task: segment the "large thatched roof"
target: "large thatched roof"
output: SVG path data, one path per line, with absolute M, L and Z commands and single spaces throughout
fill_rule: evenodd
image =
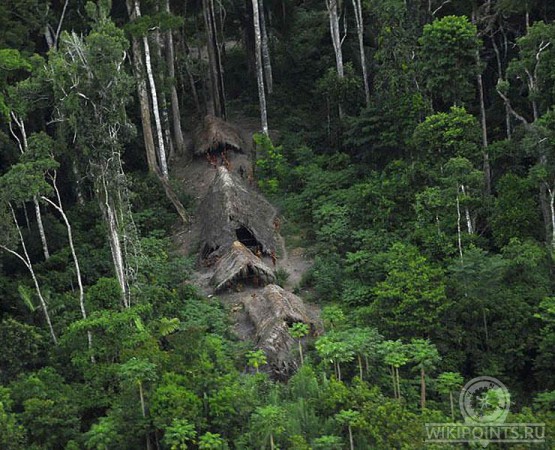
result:
M 230 289 L 241 284 L 249 284 L 256 287 L 263 286 L 275 281 L 275 276 L 270 268 L 239 241 L 235 241 L 230 248 L 219 260 L 216 264 L 215 272 L 210 282 L 214 287 L 214 292 L 219 292 L 226 289 Z
M 198 156 L 206 153 L 211 150 L 215 150 L 227 146 L 231 147 L 238 151 L 247 151 L 247 144 L 240 129 L 232 124 L 212 115 L 207 115 L 195 132 L 193 138 L 194 154 Z
M 265 351 L 269 364 L 275 374 L 285 376 L 297 365 L 291 355 L 291 350 L 296 343 L 289 333 L 289 326 L 299 321 L 314 326 L 308 315 L 305 306 L 300 298 L 276 285 L 267 285 L 260 293 L 246 297 L 243 301 L 246 311 L 256 330 L 256 345 Z
M 224 166 L 217 168 L 217 173 L 205 197 L 201 202 L 198 213 L 201 223 L 201 257 L 205 259 L 210 255 L 219 257 L 223 256 L 235 241 L 239 241 L 255 253 L 258 248 L 262 254 L 270 255 L 275 249 L 275 239 L 273 222 L 275 215 L 275 210 L 262 196 L 245 186 L 240 177 L 229 172 Z

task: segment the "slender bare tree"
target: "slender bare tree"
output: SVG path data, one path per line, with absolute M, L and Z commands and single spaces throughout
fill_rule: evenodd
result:
M 264 8 L 263 0 L 259 0 L 259 11 L 261 34 L 261 43 L 262 57 L 264 70 L 265 84 L 268 94 L 272 94 L 273 90 L 273 76 L 272 69 L 269 46 L 269 41 L 266 23 L 266 16 Z
M 10 123 L 10 129 L 12 136 L 16 139 L 21 154 L 28 152 L 28 144 L 25 124 L 23 119 L 19 117 L 12 111 L 10 114 L 12 119 L 19 129 L 21 135 L 21 139 L 18 137 Z M 34 196 L 33 201 L 41 243 L 45 260 L 49 259 L 50 255 L 42 218 L 42 215 L 39 202 L 36 196 Z
M 353 7 L 355 12 L 355 16 L 357 32 L 357 35 L 359 43 L 359 48 L 362 70 L 365 93 L 366 106 L 370 105 L 370 93 L 367 69 L 366 61 L 366 57 L 364 49 L 364 27 L 362 9 L 362 0 L 352 0 Z
M 268 127 L 267 110 L 265 94 L 264 79 L 262 60 L 262 42 L 260 21 L 258 0 L 252 0 L 253 14 L 255 37 L 255 60 L 260 109 L 262 130 L 264 134 L 268 134 Z

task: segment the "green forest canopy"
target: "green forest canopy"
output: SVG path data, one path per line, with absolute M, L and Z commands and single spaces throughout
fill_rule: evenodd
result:
M 126 0 L 111 2 L 7 0 L 0 5 L 0 427 L 0 449 L 341 449 L 440 449 L 425 443 L 425 423 L 463 421 L 453 402 L 465 382 L 477 376 L 495 376 L 508 386 L 512 398 L 508 422 L 546 423 L 546 442 L 525 448 L 555 449 L 555 284 L 555 3 L 543 0 L 416 1 L 412 0 L 364 0 L 315 2 Z M 186 180 L 181 184 L 173 174 L 192 157 L 187 141 L 206 113 L 258 127 L 255 177 L 260 189 L 281 211 L 285 240 L 301 245 L 314 262 L 296 290 L 321 310 L 325 333 L 314 337 L 302 324 L 290 324 L 299 370 L 285 383 L 268 374 L 264 352 L 234 335 L 229 308 L 215 298 L 206 298 L 191 280 L 195 260 L 178 254 L 172 237 L 181 220 L 187 220 L 197 207 Z

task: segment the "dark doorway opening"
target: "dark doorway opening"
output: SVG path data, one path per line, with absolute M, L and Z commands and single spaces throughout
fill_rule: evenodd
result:
M 255 252 L 258 250 L 262 251 L 262 247 L 255 237 L 249 229 L 243 226 L 241 226 L 235 230 L 237 239 L 246 247 L 250 249 L 251 251 Z

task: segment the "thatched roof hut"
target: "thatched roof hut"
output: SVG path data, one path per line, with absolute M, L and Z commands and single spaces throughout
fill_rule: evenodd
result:
M 235 240 L 230 249 L 219 259 L 216 265 L 215 271 L 210 283 L 214 286 L 214 291 L 219 292 L 236 286 L 239 284 L 248 284 L 257 287 L 266 285 L 275 282 L 275 277 L 272 270 L 259 258 L 255 255 L 240 242 Z
M 224 166 L 217 167 L 217 173 L 205 197 L 201 202 L 198 213 L 200 219 L 201 241 L 201 258 L 206 260 L 209 256 L 216 257 L 221 257 L 225 254 L 235 241 L 239 241 L 252 252 L 270 255 L 275 249 L 274 221 L 275 210 L 262 196 L 245 186 L 240 177 L 229 172 Z
M 296 342 L 289 333 L 289 328 L 293 323 L 302 322 L 308 324 L 313 328 L 315 324 L 311 320 L 301 299 L 293 294 L 276 285 L 272 284 L 265 287 L 262 292 L 245 298 L 243 302 L 246 311 L 256 330 L 256 345 L 265 351 L 270 366 L 275 375 L 286 377 L 290 371 L 296 367 L 296 363 L 290 354 Z
M 194 155 L 199 156 L 203 155 L 211 151 L 215 151 L 222 150 L 226 147 L 232 148 L 236 151 L 241 152 L 246 152 L 248 148 L 247 142 L 243 136 L 242 132 L 239 128 L 220 118 L 211 115 L 207 115 L 195 132 L 193 138 Z

